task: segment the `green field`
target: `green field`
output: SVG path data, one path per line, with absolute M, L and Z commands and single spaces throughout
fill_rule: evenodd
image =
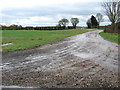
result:
M 3 31 L 2 32 L 2 44 L 9 43 L 13 43 L 13 45 L 2 46 L 2 51 L 3 53 L 11 51 L 19 50 L 23 50 L 31 48 L 35 48 L 35 47 L 50 43 L 58 41 L 64 39 L 66 37 L 67 37 L 79 34 L 90 31 L 92 30 L 66 30 L 50 31 L 43 31 L 27 30 L 5 30 Z
M 108 33 L 101 32 L 100 35 L 104 38 L 112 42 L 114 42 L 120 44 L 120 34 Z

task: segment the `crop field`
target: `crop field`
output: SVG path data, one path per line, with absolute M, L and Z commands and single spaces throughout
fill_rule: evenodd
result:
M 64 39 L 66 37 L 67 37 L 83 33 L 90 31 L 92 30 L 81 30 L 77 29 L 79 30 L 66 30 L 50 31 L 43 31 L 27 30 L 6 30 L 2 31 L 2 44 L 13 43 L 10 45 L 2 46 L 2 52 L 5 53 L 11 51 L 19 50 L 23 50 L 31 48 L 33 48 L 46 44 L 51 43 Z
M 104 38 L 112 42 L 114 42 L 120 44 L 120 34 L 111 33 L 107 33 L 101 32 L 100 35 Z

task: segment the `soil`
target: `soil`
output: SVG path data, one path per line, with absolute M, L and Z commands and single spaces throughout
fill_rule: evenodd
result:
M 0 66 L 2 69 L 2 83 L 3 87 L 27 87 L 48 88 L 75 88 L 92 87 L 96 88 L 97 87 L 118 87 L 119 84 L 118 79 L 118 44 L 110 42 L 102 38 L 99 34 L 102 30 L 98 30 L 96 31 L 92 31 L 74 36 L 66 38 L 62 41 L 52 44 L 48 44 L 35 49 L 28 50 L 15 52 L 4 53 L 2 56 L 2 63 Z

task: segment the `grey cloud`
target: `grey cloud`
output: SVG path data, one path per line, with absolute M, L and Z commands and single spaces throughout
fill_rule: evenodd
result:
M 12 9 L 7 9 L 2 11 L 3 14 L 11 15 L 16 16 L 16 15 L 19 16 L 34 16 L 36 15 L 39 16 L 37 15 L 41 16 L 45 15 L 46 16 L 51 15 L 62 14 L 60 13 L 64 14 L 68 14 L 83 15 L 87 15 L 96 13 L 96 10 L 95 12 L 94 7 L 98 7 L 99 4 L 96 2 L 92 3 L 80 4 L 79 3 L 74 5 L 68 6 L 70 5 L 66 6 L 53 6 L 43 7 L 39 6 L 31 8 L 26 8 Z
M 98 13 L 100 11 L 95 10 L 96 7 L 100 7 L 100 4 L 97 2 L 90 2 L 88 3 L 83 3 L 85 4 L 80 3 L 76 3 L 72 5 L 67 4 L 63 5 L 58 5 L 60 6 L 54 5 L 56 6 L 50 6 L 46 7 L 38 6 L 31 8 L 19 8 L 15 9 L 15 8 L 10 9 L 6 9 L 2 11 L 3 17 L 2 15 L 2 20 L 7 23 L 10 23 L 11 20 L 20 19 L 29 19 L 29 17 L 38 16 L 44 16 L 53 18 L 57 19 L 58 14 L 59 15 L 62 15 L 67 17 L 68 15 L 70 18 L 70 15 L 79 15 L 84 16 L 84 17 L 89 15 Z M 81 19 L 81 21 L 85 22 L 85 19 Z M 59 21 L 57 20 L 53 20 L 55 21 L 50 21 L 52 22 Z M 43 22 L 41 21 L 42 22 L 37 22 L 39 23 Z

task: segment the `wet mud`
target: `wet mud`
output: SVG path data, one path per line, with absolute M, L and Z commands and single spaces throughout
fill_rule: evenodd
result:
M 2 83 L 4 87 L 11 86 L 31 87 L 48 88 L 53 88 L 51 87 L 58 88 L 66 88 L 64 87 L 71 88 L 92 87 L 118 87 L 118 44 L 113 43 L 103 39 L 98 33 L 102 31 L 98 30 L 96 31 L 92 31 L 74 36 L 66 38 L 62 41 L 52 44 L 45 45 L 35 49 L 28 50 L 10 53 L 11 52 L 3 54 L 2 61 L 3 62 L 0 66 L 2 69 Z

